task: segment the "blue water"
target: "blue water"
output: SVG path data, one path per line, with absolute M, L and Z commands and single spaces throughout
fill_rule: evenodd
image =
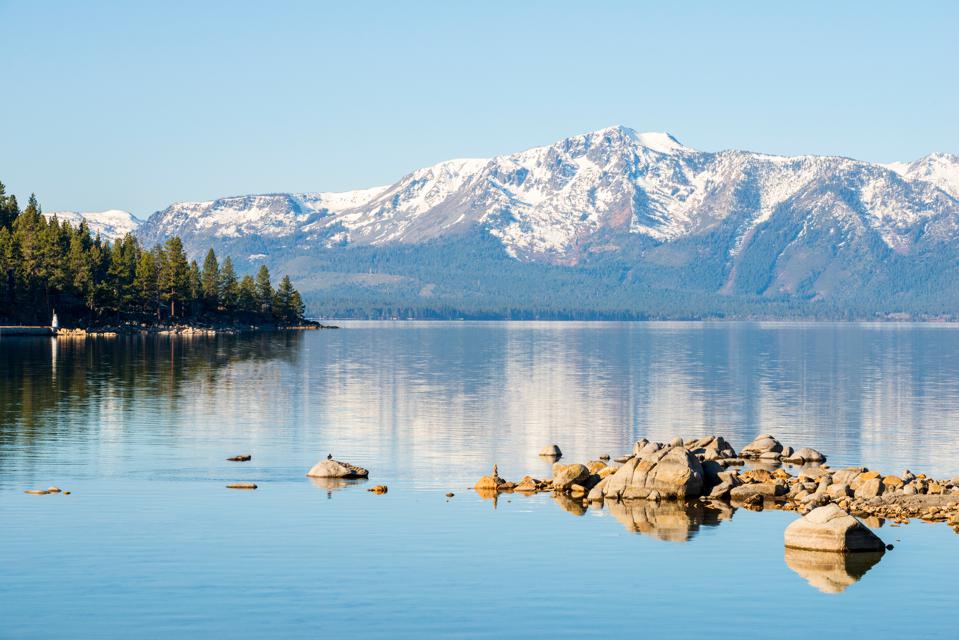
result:
M 612 323 L 397 323 L 348 323 L 341 331 L 218 339 L 142 339 L 72 342 L 30 339 L 0 340 L 0 638 L 307 637 L 341 632 L 368 637 L 565 637 L 636 632 L 651 636 L 807 637 L 813 627 L 819 635 L 955 637 L 953 600 L 959 581 L 959 537 L 944 525 L 881 526 L 875 531 L 895 547 L 857 581 L 852 576 L 830 594 L 820 589 L 843 572 L 797 572 L 785 562 L 781 532 L 796 515 L 783 512 L 688 512 L 669 507 L 615 511 L 561 503 L 548 494 L 483 500 L 468 488 L 496 462 L 505 477 L 549 476 L 549 464 L 535 454 L 544 445 L 556 441 L 569 461 L 625 452 L 640 435 L 654 439 L 721 433 L 739 447 L 763 430 L 794 446 L 813 446 L 829 454 L 831 465 L 860 464 L 892 473 L 910 468 L 946 478 L 959 473 L 959 328 L 943 325 Z M 303 476 L 327 452 L 371 469 L 371 481 L 335 488 Z M 56 484 L 72 495 L 29 496 L 22 490 Z M 226 490 L 230 481 L 256 481 L 256 492 Z M 253 453 L 250 463 L 225 462 L 236 453 Z M 390 493 L 377 497 L 364 489 L 386 483 Z

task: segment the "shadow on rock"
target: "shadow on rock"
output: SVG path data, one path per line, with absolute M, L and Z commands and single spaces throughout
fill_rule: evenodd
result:
M 824 593 L 839 593 L 858 581 L 883 557 L 883 551 L 848 553 L 804 550 L 786 547 L 785 552 L 785 561 L 787 566 L 806 580 L 811 586 Z
M 717 526 L 720 522 L 731 518 L 734 511 L 731 507 L 722 503 L 713 504 L 700 502 L 633 500 L 620 501 L 606 500 L 603 504 L 615 518 L 629 531 L 646 535 L 665 541 L 680 542 L 689 541 L 702 526 Z

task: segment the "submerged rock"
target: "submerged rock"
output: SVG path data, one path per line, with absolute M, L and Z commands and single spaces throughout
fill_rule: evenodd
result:
M 258 488 L 256 484 L 251 482 L 240 482 L 236 483 L 233 483 L 226 485 L 226 488 L 233 489 L 237 489 L 254 490 Z
M 252 455 L 248 454 L 243 454 L 241 455 L 237 455 L 230 457 L 226 459 L 227 461 L 240 462 L 244 462 L 252 460 Z
M 813 510 L 806 515 L 790 524 L 785 530 L 784 541 L 786 547 L 819 551 L 843 552 L 884 551 L 885 546 L 882 540 L 852 516 L 833 503 Z
M 307 474 L 308 477 L 323 478 L 363 478 L 368 477 L 369 473 L 366 469 L 348 463 L 330 459 L 326 459 L 321 461 L 312 467 Z
M 388 487 L 385 485 L 377 485 L 366 490 L 375 494 L 384 494 L 388 492 Z

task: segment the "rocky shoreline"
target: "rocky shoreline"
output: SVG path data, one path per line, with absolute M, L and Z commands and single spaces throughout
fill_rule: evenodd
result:
M 636 442 L 632 452 L 614 460 L 598 459 L 582 464 L 553 462 L 553 478 L 548 480 L 527 476 L 514 483 L 501 478 L 495 464 L 491 474 L 480 479 L 474 488 L 483 497 L 494 497 L 502 493 L 530 494 L 553 491 L 558 501 L 586 508 L 607 506 L 613 511 L 625 505 L 671 501 L 722 511 L 738 507 L 754 510 L 777 509 L 808 515 L 815 510 L 832 505 L 843 513 L 875 523 L 905 524 L 914 519 L 948 524 L 959 534 L 959 477 L 946 480 L 908 471 L 900 475 L 886 475 L 864 467 L 830 468 L 823 454 L 811 448 L 791 449 L 770 434 L 762 434 L 738 452 L 721 436 L 709 436 L 686 441 L 676 437 L 668 443 L 651 442 L 645 439 Z M 552 444 L 540 454 L 558 459 L 559 448 Z
M 213 325 L 163 324 L 127 324 L 72 328 L 61 328 L 53 330 L 55 337 L 65 339 L 108 338 L 123 336 L 144 335 L 175 336 L 209 336 L 288 331 L 306 331 L 328 329 L 339 329 L 334 325 L 324 325 L 318 322 L 310 322 L 300 325 L 282 326 L 270 325 L 219 324 Z

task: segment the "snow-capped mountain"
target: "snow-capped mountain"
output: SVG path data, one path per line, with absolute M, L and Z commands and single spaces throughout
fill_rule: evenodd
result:
M 933 184 L 954 197 L 959 198 L 959 156 L 953 154 L 939 153 L 933 153 L 910 163 L 900 162 L 884 165 L 910 180 L 920 180 Z
M 135 232 L 142 222 L 127 211 L 117 210 L 108 210 L 99 212 L 81 212 L 71 211 L 43 212 L 45 216 L 49 218 L 55 217 L 62 222 L 69 222 L 72 226 L 77 226 L 85 220 L 92 234 L 98 234 L 105 239 L 111 240 L 122 237 L 129 233 Z
M 834 208 L 839 221 L 851 215 L 865 228 L 876 231 L 890 248 L 905 253 L 916 240 L 916 226 L 956 212 L 959 189 L 959 164 L 955 156 L 932 155 L 908 165 L 880 165 L 839 157 L 785 157 L 740 151 L 698 152 L 666 133 L 642 133 L 620 126 L 572 137 L 553 144 L 490 159 L 448 161 L 410 173 L 393 185 L 343 193 L 274 194 L 223 198 L 206 202 L 178 203 L 153 215 L 138 233 L 153 242 L 177 233 L 199 252 L 199 245 L 246 237 L 305 251 L 341 245 L 376 245 L 421 242 L 479 226 L 498 238 L 511 255 L 526 260 L 576 262 L 595 235 L 615 229 L 663 243 L 703 232 L 735 219 L 737 252 L 748 240 L 752 229 L 769 219 L 778 208 L 802 202 L 807 209 Z
M 459 269 L 459 287 L 494 286 L 500 305 L 510 305 L 516 287 L 496 279 L 503 269 L 516 270 L 514 280 L 543 269 L 573 268 L 615 279 L 606 295 L 618 301 L 617 287 L 768 299 L 836 300 L 853 295 L 912 295 L 951 280 L 951 265 L 959 264 L 959 167 L 956 155 L 934 154 L 911 163 L 876 164 L 843 157 L 781 156 L 734 150 L 704 153 L 684 145 L 669 133 L 642 133 L 618 126 L 563 139 L 553 144 L 493 158 L 451 160 L 411 172 L 392 185 L 342 193 L 263 194 L 175 204 L 156 213 L 135 232 L 148 245 L 178 234 L 195 257 L 211 246 L 248 264 L 264 262 L 297 275 L 304 291 L 343 287 L 408 287 L 406 295 L 418 299 L 454 291 L 452 271 Z M 596 295 L 594 286 L 584 281 L 576 298 Z M 476 264 L 498 253 L 506 262 Z M 485 268 L 488 277 L 474 277 Z

